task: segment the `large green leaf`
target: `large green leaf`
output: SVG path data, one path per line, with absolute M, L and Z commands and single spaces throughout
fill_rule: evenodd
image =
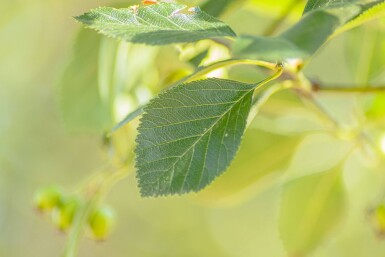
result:
M 217 37 L 236 36 L 229 26 L 202 11 L 198 8 L 192 9 L 187 9 L 185 5 L 174 3 L 161 3 L 143 7 L 118 9 L 107 7 L 103 7 L 95 9 L 75 18 L 87 26 L 96 30 L 105 35 L 131 42 L 153 45 L 160 45 L 176 43 L 192 42 L 204 39 Z
M 136 158 L 137 175 L 142 196 L 153 196 L 183 193 L 200 190 L 211 182 L 228 167 L 236 153 L 246 126 L 246 120 L 250 110 L 253 92 L 256 85 L 246 84 L 234 81 L 219 79 L 207 79 L 179 85 L 161 94 L 146 106 L 138 129 L 139 133 L 137 139 Z
M 98 79 L 98 54 L 100 42 L 100 36 L 90 31 L 81 31 L 76 40 L 73 57 L 71 61 L 68 65 L 59 81 L 60 93 L 60 100 L 63 119 L 67 128 L 72 131 L 85 131 L 93 130 L 102 131 L 111 125 L 111 118 L 109 112 L 109 108 L 104 102 L 99 94 Z
M 290 256 L 306 256 L 310 252 L 325 239 L 339 222 L 343 216 L 346 202 L 344 190 L 340 176 L 340 170 L 336 168 L 333 170 L 315 174 L 299 178 L 284 185 L 282 195 L 280 215 L 280 234 L 289 257 Z

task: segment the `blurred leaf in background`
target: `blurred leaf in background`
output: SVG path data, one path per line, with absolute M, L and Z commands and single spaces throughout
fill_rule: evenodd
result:
M 231 205 L 248 200 L 261 190 L 274 186 L 274 183 L 278 183 L 280 177 L 282 177 L 287 168 L 295 148 L 299 140 L 297 136 L 282 136 L 251 128 L 246 132 L 238 154 L 228 170 L 215 181 L 210 187 L 198 194 L 198 201 L 212 205 Z
M 378 22 L 374 22 L 361 27 L 358 27 L 347 33 L 346 40 L 346 62 L 352 75 L 355 79 L 355 83 L 374 83 L 379 77 L 384 75 L 385 61 L 385 27 Z
M 330 235 L 344 216 L 346 202 L 345 195 L 340 174 L 342 169 L 338 166 L 335 170 L 319 173 L 298 178 L 284 185 L 282 195 L 280 214 L 280 234 L 286 249 L 288 256 L 305 256 Z
M 82 30 L 77 37 L 71 62 L 70 62 L 59 81 L 59 85 L 61 93 L 61 103 L 64 122 L 69 130 L 95 130 L 100 132 L 110 127 L 113 121 L 109 109 L 108 102 L 103 101 L 99 93 L 98 80 L 98 54 L 100 45 L 101 37 L 91 31 Z

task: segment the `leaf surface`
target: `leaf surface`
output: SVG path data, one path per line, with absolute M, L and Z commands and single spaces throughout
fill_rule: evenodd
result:
M 146 106 L 138 129 L 139 133 L 137 139 L 136 158 L 137 175 L 142 196 L 153 196 L 186 193 L 192 191 L 198 191 L 210 183 L 227 168 L 237 152 L 243 134 L 246 126 L 246 122 L 250 109 L 254 89 L 256 85 L 246 84 L 234 81 L 219 79 L 207 79 L 179 85 L 161 94 Z
M 289 256 L 305 256 L 324 240 L 339 222 L 343 216 L 346 202 L 345 195 L 340 176 L 339 170 L 337 168 L 329 171 L 306 176 L 299 178 L 284 185 L 282 195 L 279 227 L 282 240 Z
M 194 42 L 199 40 L 217 37 L 236 36 L 229 26 L 204 12 L 197 9 L 190 10 L 184 5 L 173 3 L 159 3 L 136 9 L 132 8 L 126 8 L 118 9 L 107 7 L 100 7 L 75 18 L 88 27 L 94 29 L 107 36 L 120 39 L 131 42 L 153 45 L 160 45 L 176 43 Z

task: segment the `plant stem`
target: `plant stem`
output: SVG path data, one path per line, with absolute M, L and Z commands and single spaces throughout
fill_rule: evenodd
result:
M 300 99 L 305 99 L 309 103 L 321 114 L 330 122 L 331 122 L 334 128 L 338 130 L 342 129 L 343 127 L 338 120 L 333 117 L 324 107 L 318 100 L 315 94 L 316 90 L 310 86 L 311 82 L 301 73 L 297 74 L 297 81 L 299 90 L 298 91 L 301 96 L 305 96 Z M 361 140 L 371 147 L 379 156 L 384 156 L 383 152 L 379 148 L 371 139 L 365 131 L 361 130 L 360 132 L 356 134 L 356 139 Z M 354 92 L 353 90 L 348 92 Z

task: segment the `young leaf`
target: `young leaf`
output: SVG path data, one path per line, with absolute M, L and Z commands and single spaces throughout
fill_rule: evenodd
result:
M 299 58 L 303 59 L 312 55 L 329 39 L 335 35 L 369 20 L 380 17 L 385 14 L 385 9 L 384 0 L 371 2 L 370 4 L 355 4 L 350 2 L 343 5 L 336 4 L 326 5 L 329 8 L 317 8 L 310 12 L 306 13 L 300 21 L 290 28 L 278 36 L 270 38 L 264 37 L 258 37 L 248 36 L 238 37 L 233 47 L 234 56 L 273 60 L 279 60 L 291 58 Z
M 240 57 L 259 58 L 271 60 L 280 60 L 290 58 L 304 58 L 313 54 L 329 37 L 340 23 L 339 19 L 326 11 L 321 10 L 313 12 L 306 16 L 299 22 L 280 35 L 272 38 L 264 37 L 244 36 L 238 38 L 233 47 L 234 54 Z
M 87 26 L 98 31 L 104 35 L 136 43 L 142 43 L 152 45 L 160 45 L 176 43 L 192 42 L 204 39 L 217 37 L 236 36 L 229 26 L 202 11 L 198 9 L 188 10 L 185 5 L 174 3 L 159 3 L 136 9 L 132 8 L 117 9 L 108 7 L 103 7 L 95 9 L 75 18 Z
M 245 35 L 238 38 L 233 46 L 233 54 L 237 57 L 259 59 L 271 60 L 273 61 L 282 60 L 290 58 L 304 58 L 308 56 L 308 54 L 297 46 L 288 40 L 277 37 L 270 38 L 270 37 L 255 36 Z
M 307 15 L 299 22 L 289 29 L 280 35 L 279 37 L 287 40 L 295 45 L 300 49 L 310 55 L 314 53 L 325 43 L 328 38 L 340 24 L 340 20 L 337 16 L 325 11 L 321 10 Z
M 89 130 L 103 131 L 111 125 L 112 119 L 110 116 L 108 107 L 103 101 L 99 93 L 98 82 L 98 54 L 100 42 L 100 36 L 89 31 L 81 31 L 78 36 L 74 48 L 74 55 L 71 61 L 64 71 L 59 81 L 61 110 L 63 119 L 67 128 L 72 131 L 91 131 Z
M 136 158 L 137 175 L 142 196 L 153 196 L 186 193 L 192 191 L 198 191 L 210 183 L 227 168 L 237 152 L 243 134 L 246 126 L 246 120 L 250 110 L 253 92 L 256 85 L 246 84 L 234 81 L 219 79 L 207 79 L 179 85 L 161 94 L 146 106 L 138 130 L 139 134 L 137 138 Z
M 341 180 L 339 170 L 335 169 L 327 172 L 324 172 L 302 177 L 286 184 L 283 188 L 280 215 L 280 234 L 289 257 L 290 256 L 305 256 L 321 243 L 339 222 L 342 217 L 346 202 L 344 191 Z

